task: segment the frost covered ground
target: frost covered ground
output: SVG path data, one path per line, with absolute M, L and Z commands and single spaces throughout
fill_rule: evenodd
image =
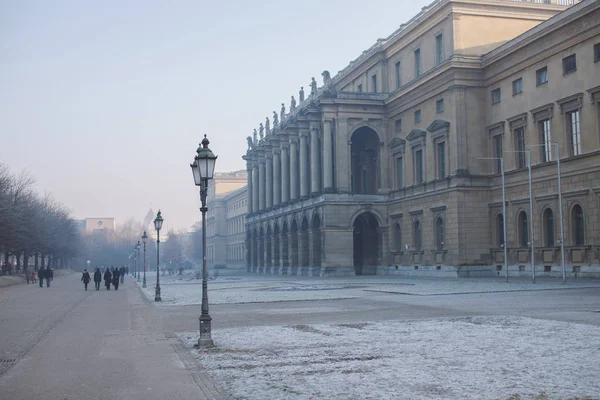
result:
M 597 326 L 515 317 L 466 317 L 451 319 L 332 325 L 308 325 L 272 326 L 213 330 L 213 338 L 217 347 L 206 351 L 192 350 L 191 346 L 197 341 L 197 332 L 179 334 L 194 354 L 199 365 L 234 399 L 260 400 L 273 399 L 498 399 L 600 399 L 600 330 Z
M 515 279 L 507 283 L 500 279 L 449 279 L 378 277 L 324 278 L 312 277 L 243 275 L 241 276 L 221 276 L 208 281 L 209 300 L 210 304 L 258 303 L 264 302 L 343 299 L 362 297 L 368 292 L 377 292 L 427 296 L 431 295 L 546 290 L 592 287 L 600 287 L 600 281 L 586 280 L 570 281 L 565 285 L 558 279 L 547 280 L 539 279 L 535 285 L 524 279 Z M 158 306 L 183 305 L 196 305 L 201 303 L 202 291 L 201 279 L 195 279 L 192 272 L 188 271 L 184 276 L 161 276 L 161 294 L 162 302 Z M 148 299 L 154 300 L 156 273 L 149 273 L 147 288 L 142 290 Z

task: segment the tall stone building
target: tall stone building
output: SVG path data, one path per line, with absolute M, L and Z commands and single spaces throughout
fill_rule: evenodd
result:
M 227 173 L 215 173 L 214 179 L 210 180 L 207 196 L 208 209 L 207 214 L 207 263 L 209 267 L 225 267 L 229 269 L 245 269 L 245 218 L 247 211 L 247 176 L 244 170 Z
M 323 275 L 388 274 L 435 274 L 453 276 L 503 274 L 504 222 L 507 230 L 506 242 L 510 274 L 530 274 L 533 241 L 536 270 L 543 274 L 561 274 L 559 193 L 562 205 L 568 273 L 600 276 L 600 1 L 536 0 L 437 0 L 385 39 L 380 39 L 332 79 L 325 70 L 323 87 L 318 88 L 314 79 L 305 97 L 302 89 L 297 103 L 275 115 L 248 140 L 247 161 L 249 197 L 246 225 L 248 271 L 282 274 Z M 502 161 L 505 169 L 506 215 L 502 215 Z M 533 213 L 529 206 L 528 165 L 531 158 Z M 557 189 L 557 157 L 560 151 L 562 190 Z

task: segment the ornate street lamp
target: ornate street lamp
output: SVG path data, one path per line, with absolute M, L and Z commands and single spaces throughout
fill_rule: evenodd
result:
M 155 301 L 161 301 L 160 277 L 160 273 L 159 266 L 160 260 L 159 253 L 160 236 L 159 232 L 162 227 L 163 223 L 163 219 L 161 215 L 161 211 L 159 210 L 155 219 L 154 222 L 155 229 L 157 233 L 157 267 L 156 269 L 157 277 L 155 293 Z
M 138 260 L 140 260 L 140 251 L 141 245 L 139 239 L 135 247 L 137 251 L 136 262 L 137 278 L 137 282 L 140 282 L 139 262 Z
M 142 287 L 145 288 L 146 288 L 146 282 L 147 284 L 146 277 L 146 245 L 148 237 L 146 233 L 146 231 L 145 230 L 142 236 L 143 247 L 144 255 L 144 266 L 143 283 Z
M 208 181 L 213 178 L 217 156 L 208 148 L 209 142 L 205 134 L 201 144 L 197 150 L 197 154 L 194 158 L 194 162 L 190 165 L 192 169 L 195 185 L 200 187 L 201 206 L 200 210 L 202 214 L 202 238 L 203 260 L 203 271 L 202 294 L 201 316 L 199 317 L 200 335 L 198 342 L 198 347 L 210 347 L 214 345 L 211 335 L 211 319 L 209 312 L 207 286 L 206 244 L 206 215 L 207 209 L 206 202 L 208 186 Z

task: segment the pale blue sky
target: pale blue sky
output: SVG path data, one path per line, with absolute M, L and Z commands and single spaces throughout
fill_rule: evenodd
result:
M 199 219 L 199 201 L 189 166 L 199 141 L 206 133 L 218 158 L 218 172 L 246 168 L 241 156 L 246 150 L 246 136 L 285 101 L 288 108 L 291 94 L 296 96 L 300 86 L 307 88 L 313 75 L 321 85 L 320 73 L 327 68 L 333 75 L 381 37 L 386 37 L 432 0 L 394 1 L 390 0 L 280 1 L 141 1 L 56 1 L 0 0 L 0 157 L 14 172 L 27 168 L 36 178 L 39 191 L 52 193 L 56 199 L 70 207 L 75 217 L 117 217 L 117 224 L 130 216 L 141 220 L 149 208 L 162 209 L 166 227 L 187 228 Z

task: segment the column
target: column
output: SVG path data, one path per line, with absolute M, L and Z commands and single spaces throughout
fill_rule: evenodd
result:
M 273 158 L 273 206 L 279 206 L 281 203 L 281 175 L 280 154 L 278 149 L 274 151 Z
M 290 143 L 290 200 L 294 201 L 299 198 L 298 187 L 298 162 L 297 143 L 295 140 L 291 140 Z
M 262 211 L 265 209 L 265 196 L 266 192 L 265 191 L 266 184 L 265 159 L 259 159 L 259 167 L 258 171 L 259 179 L 259 210 Z
M 324 173 L 323 177 L 324 179 L 323 186 L 324 192 L 329 192 L 333 191 L 333 160 L 331 128 L 331 120 L 325 120 L 323 123 L 323 143 L 324 147 L 323 162 Z
M 248 198 L 247 211 L 248 214 L 252 214 L 253 210 L 253 170 L 252 166 L 248 163 L 247 170 L 247 194 Z
M 300 172 L 300 197 L 303 199 L 308 198 L 310 193 L 309 192 L 310 188 L 309 185 L 308 144 L 308 131 L 304 129 L 300 131 L 300 166 L 299 164 Z
M 265 205 L 267 209 L 271 209 L 273 204 L 273 165 L 272 154 L 266 154 L 266 174 L 265 197 L 266 197 L 265 201 Z
M 281 152 L 281 204 L 287 204 L 290 199 L 290 164 L 288 156 L 288 147 L 282 147 Z
M 318 126 L 315 124 L 311 126 L 311 135 L 310 146 L 311 156 L 310 160 L 311 166 L 311 195 L 315 195 L 321 192 L 320 178 L 321 174 L 320 163 L 320 157 L 319 153 L 320 147 L 318 135 Z
M 259 188 L 260 184 L 259 177 L 259 166 L 257 162 L 254 162 L 252 169 L 253 181 L 254 184 L 252 190 L 253 193 L 252 198 L 252 207 L 254 213 L 259 212 Z

